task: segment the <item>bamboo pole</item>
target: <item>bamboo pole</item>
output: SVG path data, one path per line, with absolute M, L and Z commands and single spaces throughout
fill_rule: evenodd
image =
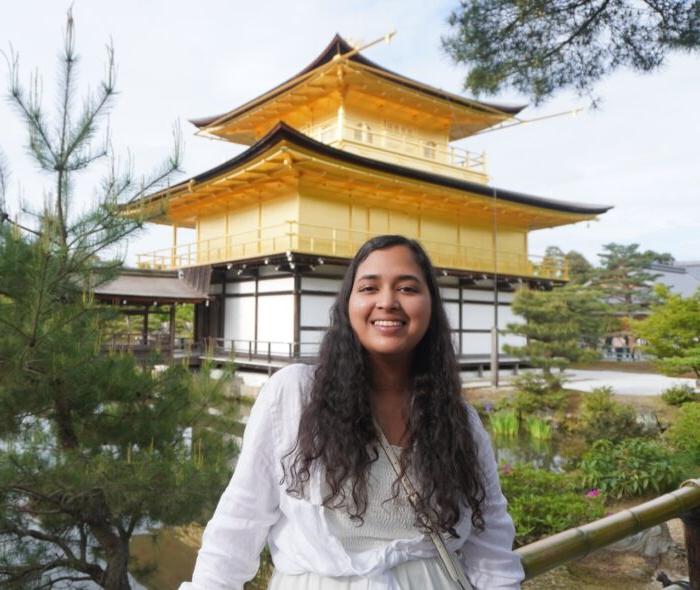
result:
M 521 559 L 526 575 L 526 579 L 530 579 L 567 562 L 583 557 L 596 550 L 603 548 L 628 536 L 662 523 L 670 519 L 683 516 L 700 509 L 700 478 L 684 482 L 679 489 L 632 508 L 584 525 L 570 529 L 522 547 L 516 550 Z M 700 576 L 700 563 L 695 563 L 695 570 L 690 563 L 691 588 L 700 590 L 700 579 L 693 580 L 693 575 Z M 691 544 L 700 542 L 700 530 L 695 527 L 693 536 L 688 534 L 689 526 L 686 523 L 686 541 Z M 700 556 L 700 546 L 688 547 L 689 562 L 691 555 Z M 699 525 L 697 517 L 694 522 Z

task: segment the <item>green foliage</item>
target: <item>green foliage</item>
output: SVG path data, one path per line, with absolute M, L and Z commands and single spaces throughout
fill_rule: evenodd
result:
M 618 499 L 639 496 L 649 492 L 663 493 L 676 487 L 682 480 L 682 473 L 677 458 L 671 450 L 657 441 L 635 438 L 630 438 L 615 442 L 608 440 L 600 440 L 594 443 L 590 451 L 584 454 L 580 467 L 584 477 L 585 486 L 596 488 L 609 495 Z
M 631 319 L 635 314 L 645 309 L 655 301 L 653 282 L 660 275 L 649 270 L 651 263 L 670 263 L 674 261 L 670 254 L 651 251 L 640 251 L 638 243 L 626 245 L 614 243 L 603 245 L 603 253 L 599 254 L 601 265 L 592 278 L 592 284 L 610 304 L 611 312 L 619 319 L 617 328 L 624 331 L 628 330 Z
M 581 404 L 580 423 L 580 429 L 588 442 L 592 442 L 602 439 L 617 441 L 641 434 L 641 428 L 637 422 L 634 408 L 616 401 L 613 396 L 613 390 L 609 387 L 598 387 L 585 395 Z
M 518 291 L 512 303 L 512 311 L 522 318 L 524 322 L 508 324 L 507 329 L 509 333 L 525 337 L 528 342 L 522 346 L 504 345 L 504 350 L 509 354 L 527 359 L 534 367 L 541 368 L 546 380 L 553 379 L 552 369 L 564 370 L 571 362 L 594 358 L 596 353 L 583 345 L 587 343 L 596 344 L 603 330 L 605 307 L 595 293 L 583 287 L 573 285 L 546 291 L 539 291 L 524 289 Z
M 524 2 L 517 0 L 463 0 L 447 19 L 452 29 L 450 35 L 443 38 L 443 46 L 454 61 L 468 65 L 470 69 L 464 83 L 465 89 L 476 95 L 497 93 L 511 87 L 525 94 L 537 104 L 561 89 L 571 88 L 581 93 L 590 93 L 595 83 L 617 68 L 626 67 L 645 72 L 661 67 L 667 53 L 678 50 L 697 51 L 700 46 L 700 10 L 695 2 L 606 2 L 557 0 Z
M 667 439 L 677 450 L 681 454 L 687 455 L 696 467 L 700 467 L 700 429 L 698 425 L 700 424 L 700 404 L 696 403 L 687 403 L 682 406 L 676 419 L 671 425 L 666 434 Z
M 681 406 L 686 403 L 700 401 L 700 395 L 697 394 L 693 388 L 685 384 L 675 385 L 668 388 L 662 393 L 661 398 L 668 404 L 674 406 Z
M 586 496 L 586 491 L 579 478 L 571 474 L 561 474 L 535 468 L 528 465 L 501 466 L 501 485 L 509 504 L 509 512 L 513 519 L 516 527 L 516 545 L 521 546 L 542 538 L 599 518 L 604 516 L 603 497 L 598 495 Z
M 49 588 L 51 579 L 63 574 L 112 590 L 128 590 L 129 539 L 136 528 L 155 522 L 171 526 L 203 518 L 213 507 L 229 477 L 235 449 L 228 436 L 233 426 L 232 405 L 225 396 L 227 379 L 211 379 L 207 370 L 195 376 L 179 365 L 160 373 L 139 364 L 131 357 L 101 353 L 104 335 L 113 311 L 93 301 L 93 288 L 116 276 L 121 263 L 100 259 L 140 226 L 138 221 L 119 216 L 119 206 L 143 195 L 177 167 L 177 153 L 156 175 L 140 184 L 109 166 L 98 203 L 91 209 L 72 208 L 73 175 L 106 154 L 93 144 L 99 123 L 114 95 L 110 49 L 107 78 L 74 113 L 76 55 L 73 46 L 73 21 L 69 13 L 57 121 L 47 125 L 36 89 L 27 92 L 19 85 L 15 60 L 11 72 L 11 98 L 29 130 L 29 148 L 41 170 L 51 175 L 51 191 L 32 228 L 9 220 L 15 217 L 0 211 L 0 466 L 0 585 L 4 588 Z
M 660 368 L 671 375 L 692 371 L 700 380 L 700 291 L 687 298 L 673 294 L 665 286 L 658 286 L 656 292 L 659 302 L 651 308 L 651 313 L 646 319 L 634 323 L 634 331 L 647 342 L 645 350 L 657 358 Z
M 514 379 L 516 390 L 512 405 L 520 416 L 539 413 L 548 413 L 560 409 L 566 400 L 566 396 L 562 389 L 564 380 L 562 375 L 552 374 L 546 379 L 541 373 L 527 372 Z
M 503 409 L 494 412 L 489 415 L 491 431 L 495 436 L 509 437 L 513 437 L 517 435 L 519 430 L 519 422 L 517 414 L 514 410 L 507 409 Z
M 531 416 L 526 419 L 526 424 L 527 430 L 531 438 L 540 441 L 550 440 L 552 436 L 551 424 L 543 419 L 536 416 Z

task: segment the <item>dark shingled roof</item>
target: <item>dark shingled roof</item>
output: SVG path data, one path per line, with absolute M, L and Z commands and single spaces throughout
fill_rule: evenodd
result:
M 350 60 L 377 70 L 377 75 L 385 74 L 386 79 L 431 96 L 467 107 L 487 112 L 499 111 L 506 115 L 515 115 L 524 109 L 525 105 L 516 106 L 491 103 L 469 99 L 440 89 L 428 86 L 394 72 L 366 58 L 358 52 L 348 58 Z M 355 49 L 337 33 L 329 44 L 317 58 L 295 75 L 263 95 L 267 99 L 273 98 L 286 90 L 286 85 L 297 78 L 331 61 L 335 55 L 346 53 Z M 199 128 L 205 127 L 235 111 L 238 116 L 260 103 L 258 96 L 242 108 L 212 116 L 190 119 L 190 122 Z
M 171 193 L 175 190 L 186 187 L 190 181 L 203 182 L 246 163 L 276 144 L 285 141 L 325 156 L 351 164 L 401 177 L 425 182 L 448 188 L 466 191 L 487 197 L 495 197 L 502 201 L 528 205 L 560 212 L 589 215 L 603 214 L 613 207 L 605 205 L 589 205 L 550 199 L 507 190 L 475 182 L 455 178 L 372 159 L 334 148 L 312 139 L 282 122 L 276 125 L 267 135 L 237 156 L 211 169 L 167 189 Z
M 96 298 L 103 300 L 125 299 L 129 301 L 138 300 L 149 301 L 195 303 L 204 301 L 209 298 L 207 294 L 199 291 L 178 277 L 175 272 L 135 269 L 125 269 L 116 278 L 98 287 L 94 291 Z

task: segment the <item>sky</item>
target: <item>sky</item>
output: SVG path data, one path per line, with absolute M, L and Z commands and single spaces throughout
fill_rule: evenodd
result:
M 183 175 L 171 179 L 175 182 L 211 168 L 239 152 L 243 147 L 195 136 L 188 119 L 226 112 L 282 82 L 310 63 L 337 32 L 354 42 L 368 42 L 396 29 L 394 41 L 367 49 L 365 56 L 392 70 L 434 86 L 461 94 L 466 67 L 454 64 L 441 48 L 440 38 L 450 32 L 446 20 L 458 0 L 362 0 L 344 1 L 301 0 L 297 2 L 220 0 L 76 0 L 72 2 L 79 62 L 79 96 L 99 85 L 106 61 L 105 44 L 111 41 L 115 50 L 118 95 L 107 121 L 116 153 L 132 159 L 137 176 L 153 170 L 170 152 L 173 125 L 180 124 L 184 143 Z M 530 106 L 521 114 L 526 120 L 585 107 L 580 114 L 557 117 L 469 138 L 457 144 L 469 150 L 486 153 L 492 186 L 567 201 L 612 205 L 614 209 L 594 221 L 530 233 L 530 253 L 541 254 L 549 244 L 579 251 L 595 264 L 604 243 L 639 243 L 641 248 L 671 253 L 677 260 L 700 260 L 700 111 L 700 55 L 672 55 L 661 70 L 645 75 L 620 70 L 595 87 L 601 108 L 589 109 L 589 100 L 564 91 L 538 108 Z M 11 48 L 20 58 L 20 78 L 26 85 L 33 70 L 42 76 L 43 103 L 49 112 L 56 104 L 56 75 L 68 3 L 57 0 L 0 1 L 0 49 L 7 55 Z M 7 201 L 10 210 L 40 208 L 51 188 L 50 182 L 27 158 L 25 130 L 9 101 L 0 101 L 0 145 L 11 172 Z M 124 245 L 127 264 L 134 264 L 136 254 L 171 245 L 171 229 L 153 225 Z M 74 208 L 86 207 L 95 197 L 99 174 L 92 172 L 78 180 Z M 509 92 L 483 99 L 510 104 L 527 104 L 525 97 Z M 6 62 L 0 58 L 0 95 L 8 92 Z M 180 243 L 194 240 L 192 233 L 180 236 Z

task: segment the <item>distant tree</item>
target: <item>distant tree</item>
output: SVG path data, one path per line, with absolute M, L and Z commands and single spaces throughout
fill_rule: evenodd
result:
M 660 274 L 649 269 L 652 263 L 673 263 L 673 258 L 670 254 L 651 251 L 640 251 L 638 243 L 626 245 L 614 243 L 603 245 L 603 251 L 599 256 L 601 264 L 594 274 L 591 280 L 592 285 L 601 292 L 610 305 L 612 313 L 617 317 L 621 324 L 620 329 L 627 330 L 630 321 L 635 314 L 647 309 L 654 300 L 653 282 Z
M 605 307 L 598 296 L 589 290 L 574 286 L 567 286 L 548 291 L 539 291 L 528 289 L 522 289 L 517 292 L 511 307 L 512 311 L 523 319 L 523 323 L 512 323 L 507 326 L 508 333 L 525 337 L 527 342 L 521 346 L 505 345 L 504 349 L 507 353 L 527 360 L 535 367 L 540 368 L 546 381 L 554 381 L 553 369 L 563 370 L 573 362 L 596 357 L 594 350 L 604 329 Z
M 142 184 L 110 164 L 97 204 L 82 212 L 73 202 L 75 174 L 108 155 L 107 142 L 95 145 L 98 126 L 115 95 L 112 50 L 108 51 L 107 77 L 78 109 L 74 106 L 77 56 L 74 49 L 74 26 L 69 12 L 62 58 L 57 119 L 49 122 L 41 106 L 38 79 L 27 93 L 19 83 L 16 58 L 11 60 L 10 95 L 28 130 L 29 150 L 40 170 L 50 175 L 51 182 L 44 207 L 26 225 L 14 220 L 4 207 L 0 212 L 0 586 L 4 589 L 84 588 L 97 586 L 110 590 L 128 590 L 129 540 L 139 527 L 186 523 L 209 512 L 229 476 L 233 449 L 223 433 L 231 431 L 230 406 L 224 398 L 224 381 L 212 381 L 206 372 L 193 376 L 182 366 L 159 373 L 138 365 L 132 357 L 101 354 L 102 334 L 111 309 L 95 304 L 91 289 L 114 277 L 121 263 L 101 258 L 141 223 L 119 215 L 119 205 L 141 196 L 178 167 L 177 149 L 162 170 Z
M 652 307 L 650 315 L 646 318 L 633 324 L 634 333 L 648 342 L 644 349 L 656 358 L 661 369 L 670 374 L 678 374 L 692 371 L 700 380 L 700 291 L 687 298 L 674 294 L 664 285 L 660 285 L 655 289 L 660 302 Z
M 581 94 L 590 94 L 596 82 L 621 66 L 647 72 L 659 68 L 669 53 L 675 51 L 691 52 L 700 50 L 700 3 L 696 0 L 472 0 L 460 0 L 459 5 L 450 15 L 448 21 L 453 31 L 443 38 L 443 45 L 448 54 L 458 63 L 466 64 L 471 68 L 464 83 L 465 89 L 476 95 L 495 94 L 511 86 L 538 104 L 560 89 L 572 88 Z
M 594 270 L 593 265 L 580 253 L 574 250 L 571 250 L 565 254 L 570 280 L 573 283 L 581 285 L 586 284 L 592 277 Z

